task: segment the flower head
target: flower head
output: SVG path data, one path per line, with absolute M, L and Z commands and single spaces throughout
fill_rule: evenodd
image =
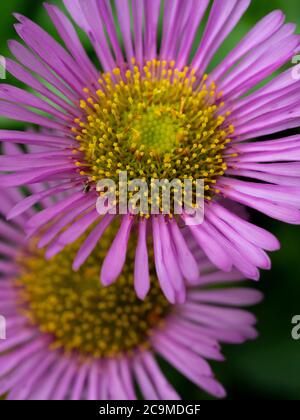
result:
M 61 193 L 60 199 L 30 219 L 27 224 L 30 235 L 40 232 L 40 246 L 48 246 L 46 257 L 54 256 L 93 227 L 78 253 L 73 268 L 78 271 L 115 217 L 108 214 L 101 218 L 94 207 L 99 194 L 95 185 L 105 178 L 115 182 L 121 172 L 127 171 L 126 186 L 130 191 L 131 183 L 137 178 L 143 180 L 150 189 L 153 179 L 192 181 L 191 207 L 196 206 L 195 199 L 200 195 L 204 202 L 204 223 L 190 226 L 186 212 L 177 217 L 173 208 L 182 201 L 174 194 L 170 208 L 166 209 L 164 201 L 150 199 L 146 203 L 158 206 L 159 218 L 142 210 L 117 215 L 123 220 L 104 261 L 101 272 L 102 284 L 109 285 L 116 281 L 124 267 L 128 242 L 134 225 L 138 225 L 138 242 L 135 261 L 135 285 L 138 296 L 144 298 L 150 289 L 150 280 L 146 232 L 152 230 L 156 269 L 161 287 L 170 302 L 182 302 L 185 297 L 185 286 L 198 278 L 198 269 L 180 228 L 185 223 L 201 249 L 218 268 L 228 272 L 234 267 L 251 279 L 259 279 L 259 269 L 269 269 L 271 264 L 266 252 L 279 249 L 278 240 L 265 230 L 250 223 L 232 209 L 229 201 L 246 205 L 279 220 L 295 224 L 300 223 L 299 156 L 299 135 L 280 138 L 280 131 L 299 126 L 298 80 L 290 68 L 261 87 L 257 86 L 289 61 L 299 49 L 300 37 L 295 34 L 295 26 L 286 22 L 282 12 L 274 11 L 260 21 L 210 74 L 205 73 L 213 57 L 249 6 L 250 0 L 216 0 L 212 2 L 195 0 L 165 1 L 163 9 L 161 1 L 116 0 L 112 5 L 109 1 L 91 0 L 86 2 L 64 0 L 65 5 L 76 24 L 87 33 L 100 63 L 95 66 L 85 51 L 70 20 L 55 6 L 47 4 L 46 9 L 66 47 L 61 45 L 31 20 L 19 15 L 16 29 L 26 46 L 12 40 L 9 45 L 16 60 L 7 59 L 7 70 L 34 90 L 35 94 L 3 83 L 0 88 L 0 113 L 8 117 L 37 125 L 43 132 L 34 133 L 0 130 L 0 140 L 32 146 L 47 146 L 50 150 L 32 153 L 18 158 L 6 156 L 0 158 L 1 168 L 10 173 L 1 175 L 0 185 L 11 186 L 49 182 L 50 187 L 17 205 L 9 214 L 10 219 L 19 215 L 33 204 Z M 197 31 L 206 13 L 208 17 L 203 36 L 193 57 L 191 53 Z M 204 182 L 202 196 L 194 186 L 199 178 Z M 115 17 L 120 28 L 123 41 L 119 40 Z M 118 210 L 120 205 L 120 194 L 113 201 Z M 159 37 L 159 23 L 162 19 L 162 38 Z M 259 138 L 267 135 L 274 135 L 270 141 Z
M 196 257 L 202 276 L 197 286 L 189 287 L 187 300 L 185 304 L 171 305 L 160 290 L 155 272 L 154 262 L 150 266 L 152 287 L 145 301 L 138 300 L 133 287 L 134 245 L 130 240 L 128 258 L 122 275 L 116 283 L 107 289 L 98 282 L 98 264 L 105 256 L 106 248 L 115 235 L 113 223 L 84 266 L 75 274 L 72 269 L 72 260 L 76 252 L 76 244 L 71 245 L 50 261 L 45 260 L 43 251 L 38 249 L 36 239 L 27 241 L 23 231 L 24 214 L 15 219 L 14 223 L 0 223 L 0 272 L 0 311 L 7 320 L 7 339 L 0 342 L 0 394 L 8 394 L 8 399 L 60 399 L 136 399 L 138 394 L 135 383 L 145 399 L 179 399 L 178 394 L 166 378 L 156 359 L 157 354 L 199 387 L 217 397 L 222 397 L 226 394 L 223 388 L 217 381 L 206 359 L 222 361 L 219 342 L 239 343 L 256 337 L 255 316 L 238 307 L 252 305 L 261 300 L 261 294 L 253 289 L 225 284 L 242 280 L 242 276 L 239 272 L 223 273 L 215 269 L 202 253 L 197 253 Z M 18 191 L 8 190 L 2 193 L 2 209 L 13 203 L 17 199 Z

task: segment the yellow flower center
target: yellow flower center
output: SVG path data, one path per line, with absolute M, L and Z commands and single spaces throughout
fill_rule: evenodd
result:
M 78 243 L 66 249 L 50 261 L 46 261 L 42 251 L 38 251 L 35 244 L 31 244 L 29 252 L 20 256 L 20 276 L 16 282 L 16 286 L 20 297 L 20 311 L 32 324 L 37 326 L 42 333 L 50 334 L 53 338 L 53 348 L 58 348 L 67 352 L 76 351 L 84 356 L 105 357 L 110 357 L 126 353 L 138 348 L 147 346 L 150 336 L 154 329 L 161 327 L 164 319 L 170 311 L 170 305 L 164 297 L 159 287 L 151 257 L 150 261 L 151 279 L 152 283 L 150 292 L 144 301 L 138 300 L 133 285 L 133 276 L 135 241 L 130 241 L 126 266 L 117 282 L 108 288 L 101 286 L 99 276 L 99 267 L 116 232 L 114 225 L 108 229 L 97 248 L 81 269 L 77 272 L 72 271 L 72 263 L 78 248 Z
M 132 69 L 124 70 L 117 68 L 111 73 L 103 74 L 99 80 L 99 89 L 95 92 L 85 89 L 87 99 L 80 102 L 83 113 L 82 117 L 75 120 L 76 126 L 73 131 L 79 144 L 78 149 L 73 150 L 77 157 L 77 165 L 81 170 L 81 174 L 87 176 L 96 183 L 102 179 L 108 178 L 118 182 L 118 173 L 127 171 L 129 184 L 133 179 L 143 179 L 150 188 L 152 179 L 166 179 L 170 182 L 178 178 L 182 183 L 186 179 L 204 181 L 205 198 L 209 200 L 216 191 L 214 186 L 218 177 L 226 171 L 226 147 L 235 128 L 227 121 L 229 112 L 223 112 L 224 104 L 214 82 L 208 82 L 208 76 L 197 77 L 194 70 L 186 67 L 182 70 L 176 69 L 174 62 L 153 60 L 140 69 L 133 60 Z

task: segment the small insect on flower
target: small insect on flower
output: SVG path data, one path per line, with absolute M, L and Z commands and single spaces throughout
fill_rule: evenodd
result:
M 293 69 L 279 71 L 299 51 L 300 37 L 278 9 L 261 19 L 208 75 L 207 70 L 223 42 L 236 26 L 250 4 L 251 0 L 203 0 L 159 1 L 133 0 L 97 1 L 64 0 L 64 4 L 76 25 L 86 33 L 95 51 L 97 62 L 93 63 L 81 44 L 72 22 L 56 5 L 46 4 L 46 9 L 62 40 L 64 47 L 30 19 L 18 14 L 15 28 L 23 43 L 11 40 L 8 45 L 15 59 L 6 59 L 6 70 L 30 88 L 30 92 L 7 84 L 0 85 L 0 115 L 40 127 L 39 133 L 0 130 L 0 141 L 30 145 L 27 156 L 0 156 L 0 186 L 13 186 L 45 183 L 52 186 L 48 191 L 34 193 L 30 201 L 33 205 L 42 198 L 48 203 L 47 207 L 26 222 L 29 233 L 40 235 L 40 246 L 47 247 L 46 257 L 53 257 L 92 228 L 73 265 L 77 271 L 98 243 L 114 218 L 97 215 L 95 207 L 98 196 L 96 189 L 97 182 L 107 179 L 117 184 L 120 172 L 127 172 L 127 191 L 133 180 L 145 180 L 150 191 L 152 179 L 191 181 L 193 186 L 191 204 L 196 204 L 198 195 L 194 184 L 199 180 L 203 181 L 204 221 L 200 224 L 190 224 L 186 208 L 176 194 L 168 208 L 160 197 L 147 200 L 148 212 L 132 206 L 140 211 L 123 214 L 120 210 L 121 196 L 116 196 L 115 205 L 121 224 L 101 267 L 100 278 L 103 285 L 110 285 L 117 281 L 124 267 L 128 242 L 132 233 L 138 229 L 134 274 L 136 292 L 143 300 L 149 291 L 148 255 L 153 247 L 156 269 L 161 289 L 171 303 L 180 302 L 186 297 L 186 286 L 199 278 L 198 267 L 179 225 L 184 223 L 194 238 L 198 247 L 218 269 L 228 272 L 233 268 L 242 272 L 246 277 L 257 280 L 261 269 L 270 269 L 271 262 L 267 252 L 280 249 L 279 241 L 269 232 L 249 222 L 237 208 L 236 203 L 244 205 L 284 222 L 300 224 L 300 177 L 299 166 L 300 135 L 280 135 L 283 131 L 300 126 L 299 94 L 300 79 L 293 77 Z M 20 214 L 29 205 L 27 199 L 24 205 L 20 202 L 9 214 L 10 219 Z M 206 19 L 203 36 L 192 55 L 199 26 Z M 48 147 L 46 151 L 32 152 L 32 146 Z M 50 198 L 59 192 L 63 192 L 55 203 Z M 152 206 L 158 208 L 158 215 L 151 213 Z M 182 214 L 174 210 L 181 204 Z
M 87 182 L 84 186 L 83 192 L 86 194 L 90 192 L 91 188 L 91 185 L 88 183 Z
M 90 181 L 87 181 L 84 185 L 83 192 L 84 194 L 88 194 L 91 190 L 94 185 L 92 181 L 88 180 Z

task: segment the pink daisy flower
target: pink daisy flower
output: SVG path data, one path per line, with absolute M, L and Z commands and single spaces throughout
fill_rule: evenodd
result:
M 217 397 L 225 397 L 225 391 L 215 378 L 207 360 L 223 361 L 219 343 L 241 343 L 248 339 L 256 339 L 255 316 L 240 307 L 256 304 L 261 300 L 260 292 L 237 284 L 244 279 L 239 272 L 226 273 L 218 271 L 198 249 L 195 255 L 202 275 L 197 284 L 188 288 L 187 301 L 183 304 L 171 305 L 160 291 L 153 262 L 150 266 L 152 287 L 145 301 L 139 300 L 133 289 L 134 243 L 129 241 L 128 257 L 123 273 L 115 284 L 108 288 L 101 286 L 98 280 L 98 263 L 105 258 L 107 244 L 113 239 L 115 228 L 112 224 L 93 253 L 77 274 L 72 269 L 72 260 L 76 251 L 76 245 L 69 246 L 49 262 L 44 259 L 44 253 L 36 247 L 36 240 L 27 241 L 24 232 L 24 223 L 32 214 L 26 212 L 11 223 L 0 222 L 0 313 L 6 318 L 7 338 L 0 342 L 0 394 L 12 400 L 63 400 L 136 399 L 140 392 L 145 399 L 162 400 L 180 399 L 177 392 L 168 381 L 157 361 L 157 354 L 200 388 Z M 20 198 L 20 193 L 16 190 L 1 191 L 1 214 L 5 215 L 8 208 Z
M 76 24 L 86 33 L 92 44 L 99 62 L 94 65 L 83 48 L 71 21 L 54 5 L 45 6 L 64 44 L 60 45 L 39 26 L 23 16 L 17 15 L 16 31 L 25 44 L 10 40 L 9 46 L 16 60 L 7 59 L 7 70 L 34 91 L 33 93 L 3 83 L 0 89 L 0 113 L 9 118 L 33 124 L 48 132 L 34 133 L 0 130 L 0 140 L 12 143 L 21 143 L 28 146 L 47 145 L 52 151 L 34 153 L 29 151 L 24 157 L 4 156 L 0 158 L 1 169 L 9 173 L 1 175 L 0 182 L 3 187 L 49 182 L 52 186 L 19 203 L 8 215 L 11 220 L 42 199 L 61 193 L 61 199 L 29 219 L 27 225 L 30 236 L 41 231 L 40 246 L 48 246 L 46 257 L 53 257 L 94 226 L 75 258 L 74 269 L 78 270 L 97 244 L 114 217 L 109 215 L 100 217 L 95 208 L 97 181 L 106 178 L 116 181 L 121 171 L 128 171 L 128 186 L 133 179 L 142 178 L 149 186 L 154 178 L 204 180 L 205 213 L 204 224 L 188 227 L 204 254 L 219 268 L 227 272 L 235 268 L 251 279 L 259 279 L 259 269 L 269 269 L 271 264 L 266 251 L 278 250 L 280 244 L 273 235 L 247 221 L 228 206 L 228 200 L 248 206 L 276 219 L 293 224 L 300 223 L 299 154 L 299 135 L 281 138 L 280 131 L 299 126 L 300 118 L 298 91 L 300 82 L 290 68 L 259 88 L 255 88 L 284 65 L 299 51 L 300 37 L 295 34 L 295 25 L 286 22 L 282 11 L 274 11 L 261 20 L 208 76 L 206 71 L 215 54 L 248 8 L 251 0 L 165 0 L 163 9 L 161 0 L 116 1 L 92 0 L 86 2 L 64 0 L 65 5 Z M 138 242 L 136 252 L 135 285 L 138 296 L 144 299 L 150 288 L 146 231 L 152 231 L 156 269 L 160 284 L 170 303 L 181 302 L 185 294 L 185 285 L 198 279 L 198 267 L 179 226 L 186 222 L 186 217 L 175 218 L 172 209 L 163 222 L 160 217 L 144 217 L 144 213 L 120 215 L 122 222 L 103 263 L 100 276 L 104 285 L 113 284 L 123 270 L 128 242 L 134 225 L 138 225 Z M 191 53 L 197 31 L 207 12 L 208 17 L 202 38 L 192 58 Z M 163 22 L 161 42 L 159 36 L 159 21 Z M 267 135 L 274 135 L 272 140 L 259 139 Z M 119 40 L 117 25 L 122 33 Z

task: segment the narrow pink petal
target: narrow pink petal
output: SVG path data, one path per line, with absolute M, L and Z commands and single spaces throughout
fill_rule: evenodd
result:
M 251 182 L 247 182 L 234 179 L 230 178 L 226 178 L 222 177 L 220 181 L 223 185 L 233 189 L 238 192 L 254 197 L 259 198 L 278 203 L 281 203 L 297 207 L 300 207 L 300 187 L 290 187 L 264 184 Z
M 38 203 L 42 203 L 44 199 L 63 191 L 68 191 L 72 185 L 73 184 L 65 184 L 60 186 L 56 186 L 46 190 L 47 191 L 42 191 L 27 197 L 20 202 L 15 205 L 10 211 L 7 216 L 7 220 L 11 220 L 20 215 L 26 212 L 32 208 L 30 207 L 32 207 Z
M 8 103 L 0 100 L 0 115 L 3 117 L 28 123 L 36 124 L 46 128 L 48 128 L 60 131 L 60 132 L 68 134 L 69 130 L 61 123 L 38 114 L 28 109 L 12 103 Z
M 181 271 L 186 279 L 190 284 L 194 284 L 199 278 L 199 268 L 194 256 L 188 247 L 186 242 L 180 230 L 176 221 L 170 221 L 169 225 L 170 227 L 170 232 L 176 249 L 176 253 Z
M 270 201 L 257 198 L 238 192 L 228 188 L 224 188 L 223 192 L 225 196 L 240 203 L 253 208 L 273 218 L 292 224 L 300 224 L 300 211 L 294 207 L 286 205 L 274 203 Z
M 59 8 L 54 5 L 49 4 L 45 4 L 45 8 L 46 8 L 49 15 L 55 25 L 60 36 L 64 41 L 66 46 L 72 55 L 76 60 L 76 62 L 80 65 L 81 69 L 87 77 L 87 79 L 93 78 L 96 82 L 98 74 L 94 65 L 93 65 L 81 43 L 77 34 L 73 26 L 69 20 L 65 15 Z
M 110 49 L 108 44 L 101 18 L 99 9 L 96 0 L 90 0 L 87 2 L 81 2 L 80 6 L 87 22 L 89 26 L 87 33 L 95 50 L 101 64 L 105 71 L 111 71 L 116 65 Z
M 32 399 L 40 401 L 53 400 L 53 394 L 60 379 L 65 373 L 69 362 L 65 359 L 59 358 L 54 362 L 50 371 L 48 372 L 46 377 L 44 376 L 38 385 L 38 386 L 33 392 Z
M 124 216 L 119 230 L 107 254 L 102 266 L 101 273 L 101 281 L 104 286 L 108 286 L 115 282 L 121 273 L 126 259 L 127 247 L 134 219 L 130 216 Z
M 199 73 L 203 73 L 221 44 L 236 25 L 249 6 L 251 0 L 215 0 L 212 7 L 207 25 L 201 42 L 193 60 L 192 65 Z
M 115 0 L 116 8 L 121 31 L 124 44 L 125 51 L 126 53 L 127 63 L 131 63 L 131 61 L 134 56 L 133 44 L 132 40 L 131 29 L 130 12 L 128 0 Z
M 0 356 L 0 376 L 2 376 L 14 369 L 24 360 L 31 356 L 41 349 L 45 347 L 45 340 L 35 339 L 36 340 L 26 342 L 26 343 L 16 349 L 15 349 L 13 353 L 10 352 Z M 2 354 L 2 349 L 1 352 Z
M 159 217 L 159 223 L 161 242 L 162 246 L 163 262 L 168 275 L 169 281 L 171 282 L 174 289 L 176 293 L 176 299 L 178 303 L 184 303 L 186 296 L 186 289 L 183 277 L 178 264 L 177 259 L 173 245 L 171 241 L 170 233 L 168 227 L 168 223 L 163 217 Z
M 189 292 L 188 297 L 193 301 L 201 302 L 220 305 L 241 306 L 249 306 L 257 304 L 261 301 L 263 297 L 262 293 L 256 290 L 247 288 L 229 288 L 231 289 L 213 290 L 209 291 L 203 290 L 193 290 Z
M 22 23 L 15 25 L 16 31 L 23 40 L 50 68 L 76 92 L 80 95 L 82 94 L 82 90 L 86 84 L 85 76 L 80 73 L 80 68 L 76 62 L 64 48 L 49 35 L 46 31 L 29 19 L 19 14 L 15 14 L 15 17 Z
M 88 365 L 89 364 L 85 363 L 79 366 L 78 369 L 78 373 L 76 377 L 75 378 L 73 386 L 71 390 L 70 396 L 70 400 L 83 400 L 84 388 L 85 382 L 87 377 L 88 369 Z
M 217 205 L 211 206 L 211 210 L 234 228 L 238 232 L 245 238 L 257 246 L 269 251 L 275 251 L 280 249 L 280 244 L 277 238 L 269 232 L 241 218 L 223 207 L 223 206 L 216 204 Z
M 113 215 L 106 214 L 103 218 L 93 230 L 89 235 L 79 250 L 73 264 L 73 269 L 77 272 L 91 254 L 99 242 L 107 227 L 111 224 L 114 219 Z
M 47 252 L 47 257 L 52 257 L 56 255 L 64 249 L 68 245 L 73 243 L 85 233 L 91 225 L 95 223 L 100 217 L 96 210 L 92 210 L 92 211 L 86 214 L 78 220 L 76 221 L 61 234 L 59 236 L 49 248 Z M 80 216 L 83 214 L 80 212 Z M 44 246 L 42 243 L 40 246 Z
M 123 53 L 121 47 L 118 36 L 115 23 L 110 1 L 104 0 L 106 1 L 98 2 L 98 5 L 103 22 L 106 26 L 106 30 L 108 34 L 110 42 L 114 52 L 116 59 L 116 61 L 119 66 L 123 65 L 124 61 Z M 138 8 L 142 9 L 142 5 Z M 134 10 L 134 4 L 133 7 Z
M 143 30 L 144 8 L 144 2 L 139 0 L 132 0 L 132 8 L 134 27 L 134 43 L 135 55 L 138 65 L 141 66 L 143 65 L 144 57 L 143 51 L 144 51 L 143 34 Z
M 158 23 L 159 19 L 160 11 L 161 0 L 145 0 L 145 23 L 144 46 L 144 51 L 145 51 L 144 55 L 146 60 L 151 60 L 157 57 L 158 33 Z
M 98 365 L 94 363 L 93 362 L 90 366 L 88 375 L 87 380 L 87 400 L 92 401 L 97 401 L 98 399 L 99 374 Z
M 184 67 L 188 62 L 189 57 L 193 43 L 195 39 L 196 34 L 200 24 L 209 4 L 209 0 L 204 0 L 200 2 L 200 4 L 198 0 L 192 0 L 190 1 L 180 3 L 186 3 L 186 7 L 189 14 L 187 20 L 183 26 L 181 32 L 178 36 L 180 44 L 178 52 L 177 67 L 180 68 Z
M 138 243 L 137 245 L 135 257 L 134 280 L 134 284 L 137 295 L 140 299 L 144 300 L 148 293 L 150 289 L 150 278 L 148 257 L 147 238 L 147 219 L 142 219 L 139 223 Z
M 112 400 L 128 400 L 128 398 L 127 391 L 122 382 L 119 370 L 119 364 L 117 360 L 109 360 L 108 362 L 109 388 L 110 396 Z
M 181 15 L 182 8 L 185 7 L 185 2 L 178 0 L 165 0 L 164 5 L 164 16 L 162 36 L 162 41 L 161 45 L 160 58 L 163 60 L 170 60 L 174 59 L 173 52 L 175 52 L 177 47 L 178 40 L 174 33 L 176 33 L 178 27 L 177 24 Z
M 63 174 L 69 174 L 68 178 L 74 174 L 76 170 L 73 164 L 65 164 L 47 168 L 40 168 L 36 171 L 28 170 L 19 171 L 15 174 L 0 174 L 0 187 L 14 187 L 23 185 L 27 184 L 43 182 L 48 180 L 49 178 L 56 179 Z
M 50 221 L 57 216 L 62 214 L 63 212 L 68 210 L 78 203 L 82 198 L 86 198 L 82 192 L 75 192 L 72 196 L 60 202 L 55 204 L 51 207 L 44 210 L 38 213 L 28 222 L 28 226 L 32 228 L 39 228 Z
M 56 238 L 55 242 L 51 244 L 50 248 L 52 249 L 47 252 L 48 257 L 53 256 L 53 249 L 56 249 L 57 245 L 59 248 L 59 238 L 56 237 L 62 230 L 66 228 L 86 211 L 92 207 L 94 203 L 94 199 L 87 199 L 83 198 L 77 205 L 69 209 L 69 211 L 62 213 L 58 219 L 56 218 L 54 223 L 51 224 L 42 235 L 39 240 L 38 247 L 42 248 L 46 246 Z M 29 232 L 31 236 L 37 232 L 34 230 Z
M 138 385 L 142 392 L 142 393 L 146 400 L 159 400 L 159 396 L 153 384 L 150 379 L 149 375 L 143 366 L 140 360 L 136 357 L 136 360 L 133 361 L 133 367 Z
M 56 387 L 52 396 L 52 399 L 57 401 L 57 400 L 61 401 L 67 399 L 68 396 L 71 383 L 77 372 L 78 367 L 72 362 L 74 361 L 70 361 L 65 373 L 61 378 Z
M 39 384 L 39 380 L 42 375 L 46 375 L 48 370 L 56 359 L 57 358 L 57 354 L 53 352 L 49 354 L 46 350 L 42 361 L 35 368 L 27 378 L 27 379 L 23 385 L 22 389 L 19 390 L 18 395 L 18 399 L 23 400 L 30 399 L 34 390 Z
M 244 258 L 257 267 L 265 269 L 270 269 L 271 265 L 270 259 L 267 255 L 263 250 L 252 243 L 246 238 L 240 235 L 236 230 L 213 213 L 211 212 L 207 213 L 208 220 L 228 239 L 233 243 L 238 251 Z
M 173 305 L 176 301 L 175 291 L 169 279 L 169 277 L 164 264 L 163 257 L 162 243 L 161 234 L 159 227 L 159 223 L 158 218 L 154 216 L 152 219 L 153 239 L 155 265 L 158 278 L 161 288 L 166 297 Z
M 160 368 L 153 355 L 149 352 L 145 352 L 140 356 L 146 368 L 158 392 L 160 399 L 165 400 L 180 400 L 179 396 L 172 386 L 168 381 L 162 372 Z
M 185 330 L 179 328 L 179 329 L 174 328 L 170 330 L 167 334 L 169 338 L 173 341 L 187 346 L 194 352 L 198 355 L 208 360 L 224 361 L 224 356 L 221 354 L 219 349 L 211 347 L 203 343 L 199 342 L 197 335 L 188 335 Z
M 123 383 L 126 388 L 128 394 L 129 400 L 135 400 L 137 399 L 133 378 L 132 372 L 129 360 L 127 358 L 123 357 L 119 362 L 120 366 L 120 373 L 121 379 Z
M 256 24 L 230 53 L 213 71 L 211 75 L 213 80 L 217 81 L 236 63 L 244 56 L 263 42 L 268 39 L 271 35 L 277 31 L 284 21 L 284 16 L 282 12 L 278 10 L 272 12 L 266 16 L 260 21 Z
M 198 244 L 209 259 L 214 265 L 224 271 L 230 271 L 232 268 L 232 260 L 228 254 L 218 242 L 216 236 L 211 236 L 211 227 L 206 222 L 205 225 L 197 226 L 189 226 L 191 232 L 196 240 Z
M 58 78 L 33 52 L 17 41 L 12 40 L 8 43 L 11 52 L 19 62 L 20 64 L 12 60 L 7 60 L 7 70 L 18 79 L 52 101 L 53 102 L 70 113 L 73 117 L 77 116 L 76 108 L 71 104 L 79 100 L 80 96 Z M 43 79 L 45 81 L 63 95 L 59 96 L 41 82 L 38 77 Z
M 60 149 L 66 147 L 72 147 L 76 145 L 76 143 L 73 139 L 66 137 L 61 137 L 53 135 L 37 133 L 26 132 L 9 130 L 0 130 L 0 141 L 3 142 L 3 141 L 13 143 L 28 144 L 46 146 L 50 148 Z
M 0 98 L 1 100 L 17 104 L 21 106 L 27 107 L 34 108 L 39 111 L 42 111 L 47 114 L 47 116 L 53 117 L 58 121 L 63 124 L 69 124 L 71 118 L 66 113 L 51 105 L 43 99 L 38 97 L 31 93 L 17 87 L 3 83 L 0 86 Z

